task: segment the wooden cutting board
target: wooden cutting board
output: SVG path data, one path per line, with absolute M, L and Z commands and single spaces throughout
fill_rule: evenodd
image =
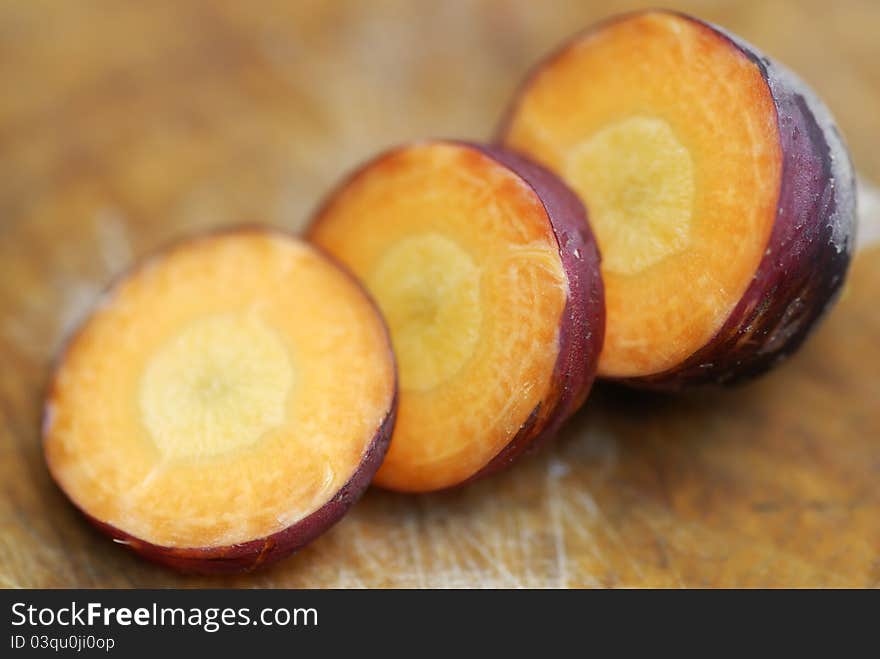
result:
M 139 561 L 88 527 L 49 480 L 38 441 L 41 400 L 51 358 L 113 274 L 169 238 L 216 226 L 255 220 L 297 229 L 336 177 L 378 149 L 419 136 L 485 137 L 527 65 L 574 29 L 637 3 L 407 2 L 63 2 L 15 0 L 0 9 L 0 409 L 0 586 L 240 586 L 244 587 L 505 586 L 880 586 L 880 249 L 865 246 L 879 235 L 880 197 L 864 187 L 862 243 L 844 298 L 803 351 L 768 377 L 736 389 L 662 398 L 601 386 L 552 447 L 501 475 L 451 494 L 411 497 L 372 490 L 339 525 L 300 554 L 265 571 L 226 580 L 182 577 Z M 822 92 L 840 119 L 861 172 L 880 181 L 880 43 L 876 38 L 880 4 L 868 2 L 835 3 L 729 2 L 702 17 L 724 23 L 801 71 Z M 690 2 L 680 7 L 699 12 L 706 3 Z

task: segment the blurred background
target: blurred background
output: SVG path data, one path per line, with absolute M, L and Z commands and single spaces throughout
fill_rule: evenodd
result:
M 0 452 L 0 586 L 195 584 L 133 560 L 88 531 L 48 481 L 39 448 L 39 411 L 49 364 L 62 339 L 116 272 L 169 239 L 206 228 L 255 221 L 298 229 L 331 185 L 354 164 L 390 145 L 425 136 L 487 139 L 518 82 L 535 61 L 573 33 L 610 14 L 656 3 L 617 1 L 536 2 L 532 0 L 420 1 L 108 1 L 4 0 L 0 3 Z M 350 519 L 291 562 L 232 585 L 394 586 L 455 585 L 769 585 L 783 583 L 863 585 L 880 582 L 880 509 L 875 488 L 880 458 L 867 438 L 880 436 L 876 415 L 880 366 L 841 349 L 876 355 L 877 251 L 857 272 L 844 308 L 803 357 L 748 390 L 660 403 L 601 390 L 556 448 L 511 474 L 451 496 L 408 499 L 372 491 Z M 863 212 L 877 212 L 878 198 L 869 183 L 880 179 L 880 3 L 875 0 L 805 1 L 692 0 L 665 4 L 724 25 L 794 69 L 821 94 L 838 119 L 864 184 Z M 863 229 L 863 245 L 878 234 L 873 224 Z M 832 434 L 838 454 L 820 446 Z M 815 423 L 802 417 L 805 406 L 816 411 Z M 652 425 L 632 427 L 629 416 Z

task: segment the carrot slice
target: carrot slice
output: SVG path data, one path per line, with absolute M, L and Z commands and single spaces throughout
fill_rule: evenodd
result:
M 44 433 L 46 458 L 53 477 L 76 505 L 114 537 L 154 559 L 197 572 L 251 567 L 290 552 L 330 526 L 365 488 L 380 463 L 389 437 L 395 397 L 395 368 L 382 318 L 357 283 L 313 247 L 275 231 L 243 230 L 189 241 L 151 258 L 115 285 L 70 343 L 55 374 L 47 403 Z
M 375 482 L 396 490 L 423 491 L 450 487 L 499 468 L 545 432 L 553 429 L 583 400 L 593 378 L 603 319 L 597 254 L 580 206 L 573 194 L 549 173 L 508 154 L 461 143 L 429 142 L 396 149 L 367 164 L 336 191 L 315 219 L 307 235 L 354 271 L 364 282 L 387 318 L 399 364 L 401 393 L 400 412 L 389 452 Z

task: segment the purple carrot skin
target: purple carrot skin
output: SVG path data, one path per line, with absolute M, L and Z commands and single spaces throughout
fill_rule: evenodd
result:
M 642 388 L 673 391 L 695 386 L 734 384 L 759 376 L 795 352 L 836 300 L 844 282 L 853 249 L 856 225 L 856 192 L 853 168 L 843 140 L 828 109 L 809 87 L 795 75 L 761 53 L 758 49 L 716 26 L 676 12 L 646 11 L 613 17 L 580 34 L 537 66 L 518 90 L 499 126 L 498 140 L 513 149 L 519 149 L 518 138 L 511 139 L 523 102 L 545 71 L 555 66 L 577 44 L 587 44 L 593 35 L 620 24 L 648 17 L 669 17 L 688 22 L 715 35 L 755 66 L 771 96 L 778 134 L 781 169 L 775 216 L 763 256 L 752 278 L 713 336 L 680 362 L 655 372 L 624 375 L 604 372 L 601 359 L 599 376 Z M 535 157 L 528 147 L 523 151 Z M 579 111 L 572 105 L 571 114 Z
M 765 254 L 746 293 L 714 338 L 679 367 L 657 375 L 620 380 L 628 384 L 664 390 L 678 390 L 692 385 L 740 383 L 763 374 L 795 352 L 835 302 L 845 281 L 855 242 L 856 222 L 856 188 L 853 165 L 842 137 L 827 107 L 800 78 L 743 40 L 717 26 L 682 15 L 724 36 L 760 69 L 775 101 L 783 158 L 783 169 L 777 215 Z
M 396 395 L 392 407 L 385 420 L 377 430 L 375 437 L 356 472 L 345 486 L 328 502 L 319 509 L 289 527 L 264 538 L 230 546 L 185 548 L 158 546 L 137 538 L 91 516 L 84 510 L 80 509 L 90 523 L 107 535 L 139 556 L 152 562 L 187 574 L 202 575 L 229 575 L 252 571 L 292 555 L 321 535 L 340 520 L 365 492 L 383 459 L 390 441 L 397 409 Z
M 559 351 L 553 380 L 557 384 L 559 397 L 554 407 L 545 413 L 537 406 L 509 444 L 490 462 L 468 481 L 475 480 L 498 472 L 513 464 L 521 455 L 533 452 L 555 436 L 561 426 L 586 400 L 595 378 L 599 355 L 603 344 L 605 325 L 604 291 L 600 271 L 601 258 L 588 221 L 588 213 L 579 199 L 558 177 L 545 168 L 503 147 L 469 144 L 506 166 L 528 183 L 539 197 L 550 219 L 559 247 L 559 255 L 568 278 L 569 292 L 559 332 Z
M 490 208 L 509 201 L 504 196 L 513 193 L 517 202 L 511 206 L 527 214 L 517 219 L 541 235 L 548 235 L 565 285 L 565 295 L 555 327 L 556 344 L 546 371 L 534 374 L 535 380 L 510 386 L 517 395 L 525 393 L 536 398 L 517 420 L 517 430 L 484 430 L 466 435 L 457 431 L 454 418 L 444 424 L 436 439 L 424 440 L 424 430 L 426 417 L 433 418 L 431 399 L 420 393 L 420 423 L 409 426 L 404 413 L 399 419 L 388 457 L 374 481 L 380 486 L 399 491 L 422 492 L 451 489 L 506 468 L 522 454 L 548 440 L 585 399 L 593 382 L 604 336 L 604 294 L 599 265 L 599 255 L 582 203 L 556 176 L 544 168 L 501 147 L 446 140 L 435 140 L 392 149 L 360 167 L 337 188 L 320 208 L 306 233 L 310 239 L 365 279 L 379 305 L 393 316 L 394 295 L 371 279 L 388 254 L 396 253 L 399 238 L 384 237 L 382 226 L 405 226 L 404 237 L 442 234 L 467 247 L 475 234 L 485 238 L 492 225 L 478 217 L 465 224 L 437 224 L 436 218 L 447 215 L 437 200 L 450 199 L 451 208 L 467 207 L 475 214 L 495 212 Z M 435 441 L 445 451 L 458 451 L 453 475 L 449 476 L 449 459 L 434 467 L 429 454 L 413 461 L 406 451 Z M 468 191 L 449 186 L 448 177 L 460 176 L 479 188 L 481 195 L 492 194 L 499 196 L 471 205 Z M 412 262 L 398 278 L 418 277 L 419 267 L 431 272 L 440 264 L 449 271 L 448 262 Z M 411 209 L 404 221 L 382 204 L 390 199 Z M 452 387 L 477 387 L 464 374 L 467 369 L 457 372 Z M 370 241 L 377 256 L 362 260 L 361 240 Z M 413 402 L 403 378 L 401 398 L 402 410 Z M 479 250 L 474 250 L 477 267 L 494 268 L 491 257 L 483 264 Z M 495 239 L 502 253 L 510 249 L 503 231 Z M 467 419 L 486 410 L 456 411 L 455 418 Z M 425 281 L 424 296 L 444 288 Z M 515 317 L 516 308 L 503 308 L 497 317 Z M 497 304 L 495 295 L 480 296 L 481 304 Z M 397 350 L 402 373 L 407 369 L 407 357 Z M 554 318 L 540 316 L 541 326 L 552 326 Z M 492 390 L 503 385 L 493 381 L 478 384 Z M 554 292 L 545 294 L 558 296 L 559 284 L 554 284 Z M 414 190 L 409 180 L 420 181 Z M 491 443 L 493 452 L 484 450 Z

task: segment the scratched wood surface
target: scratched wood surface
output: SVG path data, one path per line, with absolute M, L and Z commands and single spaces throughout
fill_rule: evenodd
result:
M 256 220 L 297 229 L 329 185 L 349 167 L 382 147 L 420 136 L 486 137 L 518 79 L 536 57 L 582 25 L 638 3 L 438 2 L 73 2 L 5 0 L 0 7 L 0 446 L 0 586 L 227 586 L 258 587 L 465 586 L 879 586 L 880 577 L 880 249 L 869 246 L 879 236 L 880 196 L 864 185 L 862 244 L 844 299 L 802 353 L 768 377 L 737 390 L 664 398 L 600 387 L 552 448 L 493 479 L 441 496 L 407 497 L 372 490 L 337 527 L 292 559 L 252 575 L 220 580 L 185 578 L 141 562 L 88 528 L 49 481 L 39 445 L 39 415 L 50 359 L 113 273 L 168 239 L 205 228 Z M 690 2 L 677 5 L 734 29 L 801 72 L 828 99 L 851 143 L 857 166 L 866 180 L 880 180 L 880 3 L 866 2 Z

